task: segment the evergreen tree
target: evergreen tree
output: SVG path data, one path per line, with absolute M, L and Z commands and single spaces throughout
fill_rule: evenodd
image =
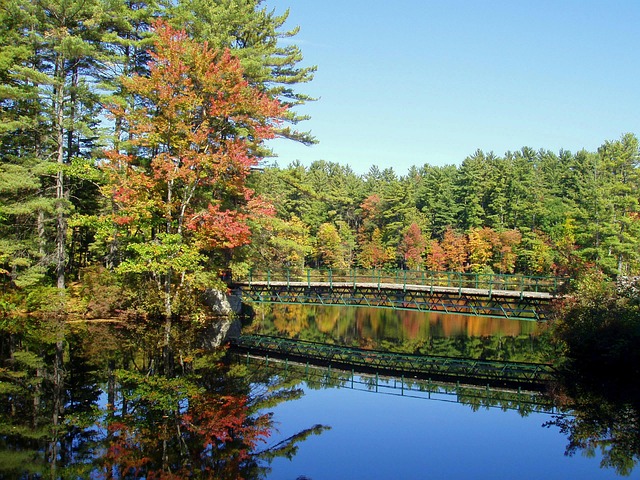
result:
M 607 173 L 605 177 L 609 184 L 606 188 L 608 203 L 609 216 L 608 221 L 611 225 L 611 235 L 603 242 L 608 254 L 611 259 L 617 273 L 627 274 L 640 263 L 640 223 L 639 219 L 640 211 L 640 145 L 637 138 L 631 134 L 626 134 L 616 141 L 607 141 L 599 148 L 598 152 L 603 168 Z
M 491 164 L 495 157 L 492 153 L 485 155 L 482 151 L 478 150 L 473 155 L 466 158 L 462 163 L 458 171 L 458 176 L 456 180 L 456 196 L 458 203 L 461 207 L 459 217 L 459 225 L 464 230 L 475 227 L 480 227 L 484 225 L 486 220 L 486 207 L 487 193 L 491 187 L 491 183 L 489 177 L 491 170 Z
M 455 225 L 459 209 L 456 196 L 455 181 L 458 169 L 453 165 L 448 165 L 441 167 L 426 165 L 421 169 L 419 182 L 416 187 L 416 207 L 426 215 L 432 237 L 441 239 L 448 226 Z
M 38 82 L 40 75 L 36 67 L 30 31 L 36 21 L 24 2 L 5 2 L 0 10 L 0 228 L 2 234 L 0 242 L 0 271 L 6 275 L 5 279 L 15 286 L 24 287 L 38 283 L 43 279 L 51 260 L 48 256 L 50 249 L 48 243 L 50 237 L 46 220 L 52 215 L 54 204 L 52 199 L 43 197 L 43 183 L 42 154 L 45 149 L 45 139 L 48 131 L 38 97 Z
M 175 27 L 185 28 L 194 40 L 207 41 L 212 47 L 220 49 L 230 48 L 235 56 L 240 59 L 246 78 L 250 84 L 260 89 L 273 98 L 277 98 L 286 107 L 281 116 L 290 126 L 279 128 L 278 135 L 308 144 L 316 142 L 309 132 L 302 132 L 295 129 L 295 125 L 309 117 L 296 114 L 294 107 L 315 99 L 296 91 L 294 87 L 298 84 L 311 81 L 316 70 L 315 66 L 303 67 L 299 65 L 303 59 L 302 52 L 298 46 L 288 41 L 299 32 L 299 26 L 288 30 L 282 30 L 289 15 L 288 10 L 279 16 L 262 5 L 262 0 L 180 0 L 168 10 L 167 14 Z

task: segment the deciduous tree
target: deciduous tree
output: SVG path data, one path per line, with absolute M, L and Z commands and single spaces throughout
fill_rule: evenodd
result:
M 157 34 L 148 77 L 136 76 L 122 79 L 124 91 L 140 98 L 141 103 L 133 110 L 122 105 L 110 106 L 113 116 L 128 125 L 131 139 L 106 152 L 104 167 L 111 178 L 104 192 L 114 203 L 114 212 L 109 218 L 122 245 L 127 245 L 127 258 L 119 265 L 118 270 L 154 284 L 167 324 L 165 341 L 169 340 L 171 317 L 177 313 L 181 296 L 188 291 L 212 285 L 211 272 L 224 265 L 224 253 L 250 241 L 248 219 L 257 212 L 265 212 L 268 208 L 244 184 L 250 168 L 258 162 L 256 151 L 263 140 L 273 136 L 274 119 L 280 116 L 283 110 L 279 103 L 249 85 L 245 79 L 239 62 L 227 51 L 220 51 L 190 39 L 186 34 L 160 22 L 155 25 Z
M 442 247 L 445 255 L 447 267 L 450 271 L 463 272 L 467 269 L 467 240 L 465 235 L 455 231 L 450 227 L 445 231 L 442 243 Z
M 440 243 L 437 239 L 432 239 L 429 243 L 427 256 L 426 261 L 427 269 L 438 272 L 446 270 L 446 256 L 445 252 Z
M 415 223 L 412 223 L 408 228 L 405 233 L 398 248 L 398 252 L 402 257 L 404 264 L 410 269 L 418 269 L 424 265 L 424 261 L 423 254 L 425 253 L 426 241 L 419 226 Z

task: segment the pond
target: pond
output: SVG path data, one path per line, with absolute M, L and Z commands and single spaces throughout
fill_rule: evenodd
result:
M 25 336 L 2 332 L 0 350 L 4 362 L 0 370 L 0 478 L 245 478 L 249 479 L 424 478 L 613 478 L 637 474 L 640 441 L 637 396 L 610 395 L 579 379 L 560 377 L 536 388 L 518 388 L 459 379 L 416 377 L 334 367 L 330 362 L 306 362 L 230 350 L 211 352 L 196 347 L 204 330 L 187 324 L 174 330 L 174 346 L 161 349 L 161 326 L 131 318 L 97 324 L 44 321 L 32 321 Z M 260 307 L 252 321 L 245 322 L 243 333 L 277 336 L 293 340 L 408 355 L 456 358 L 464 361 L 550 363 L 559 356 L 544 326 L 533 322 L 399 312 L 378 309 L 323 307 Z

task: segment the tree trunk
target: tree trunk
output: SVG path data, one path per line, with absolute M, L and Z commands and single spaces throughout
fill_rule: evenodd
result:
M 172 376 L 172 357 L 171 340 L 172 318 L 172 304 L 171 289 L 172 273 L 170 270 L 165 277 L 165 313 L 164 336 L 163 354 L 164 372 L 168 376 Z
M 56 138 L 58 171 L 56 177 L 56 264 L 57 286 L 60 290 L 65 288 L 65 269 L 66 257 L 65 246 L 67 223 L 65 212 L 65 195 L 63 166 L 65 162 L 64 153 L 64 87 L 65 83 L 64 64 L 64 59 L 60 54 L 56 59 L 54 79 L 55 83 L 54 98 L 54 115 Z
M 64 379 L 63 364 L 64 342 L 61 338 L 56 342 L 52 376 L 53 386 L 53 399 L 52 403 L 53 407 L 52 418 L 53 435 L 49 445 L 49 458 L 51 478 L 56 478 L 56 472 L 58 457 L 60 450 L 60 440 L 61 436 L 59 427 L 61 418 L 64 412 Z

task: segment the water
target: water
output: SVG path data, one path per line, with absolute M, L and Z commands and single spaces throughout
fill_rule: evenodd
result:
M 549 340 L 545 325 L 530 321 L 467 316 L 372 308 L 306 306 L 302 305 L 272 305 L 259 307 L 252 322 L 244 327 L 243 332 L 360 348 L 395 352 L 468 358 L 545 363 L 553 363 L 560 355 Z
M 470 382 L 394 377 L 337 369 L 326 363 L 316 366 L 243 354 L 208 353 L 193 347 L 199 337 L 192 324 L 175 326 L 172 356 L 158 348 L 162 325 L 117 323 L 68 325 L 35 322 L 22 339 L 7 333 L 0 334 L 0 348 L 4 361 L 0 374 L 0 478 L 157 478 L 170 473 L 176 478 L 318 479 L 519 478 L 619 478 L 619 474 L 638 476 L 635 464 L 640 457 L 639 400 L 619 393 L 628 389 L 625 382 L 616 394 L 596 388 L 583 378 L 560 378 L 548 385 L 527 389 L 474 385 Z M 525 322 L 361 309 L 277 307 L 258 311 L 254 321 L 245 325 L 243 331 L 352 347 L 426 355 L 448 355 L 467 359 L 554 362 L 558 354 L 543 326 Z
M 581 455 L 565 457 L 566 439 L 554 428 L 545 428 L 543 424 L 553 418 L 548 413 L 533 413 L 523 417 L 516 411 L 484 408 L 474 411 L 468 406 L 437 397 L 430 399 L 392 396 L 384 394 L 345 389 L 329 389 L 313 390 L 302 385 L 306 395 L 298 401 L 281 405 L 275 411 L 274 419 L 279 423 L 280 435 L 285 436 L 304 427 L 310 420 L 331 426 L 329 430 L 306 441 L 292 460 L 278 459 L 271 465 L 270 479 L 294 479 L 303 476 L 314 479 L 385 478 L 419 479 L 430 478 L 465 479 L 523 479 L 616 478 L 615 471 L 598 469 L 599 458 L 587 458 Z

